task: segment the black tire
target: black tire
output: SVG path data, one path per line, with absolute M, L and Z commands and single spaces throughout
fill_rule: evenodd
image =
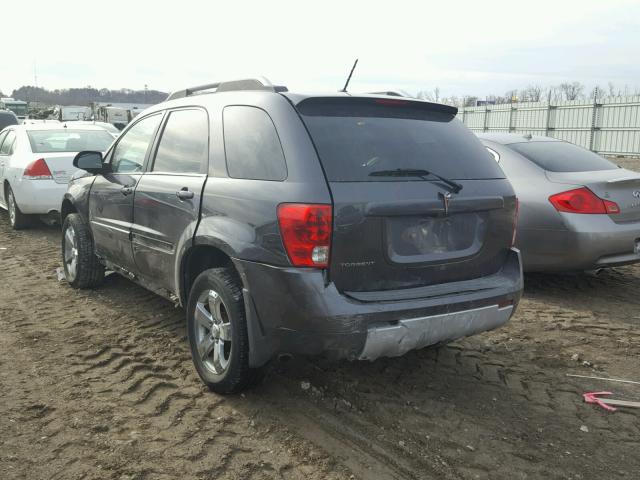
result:
M 260 370 L 249 368 L 249 346 L 246 319 L 242 291 L 239 279 L 233 270 L 228 268 L 213 268 L 205 271 L 196 278 L 190 291 L 186 313 L 189 344 L 194 364 L 197 372 L 204 384 L 212 391 L 222 394 L 236 393 L 250 385 L 255 383 L 260 376 Z M 204 307 L 203 297 L 209 298 L 212 292 L 217 293 L 226 314 L 221 315 L 220 322 L 225 325 L 230 325 L 230 346 L 227 354 L 225 341 L 224 355 L 228 355 L 226 367 L 222 371 L 216 372 L 214 347 L 211 352 L 211 356 L 206 355 L 204 359 L 199 350 L 203 345 L 202 340 L 205 336 L 210 339 L 214 338 L 213 328 L 209 332 L 209 338 L 206 329 L 196 318 L 196 308 L 199 304 Z M 211 315 L 211 318 L 215 324 L 215 315 Z M 208 313 L 212 310 L 208 303 Z
M 64 267 L 65 277 L 70 285 L 74 288 L 83 289 L 96 287 L 103 283 L 105 270 L 94 252 L 94 248 L 92 236 L 88 226 L 79 214 L 73 212 L 65 218 L 62 229 L 61 248 L 62 246 L 62 258 Z M 75 248 L 75 269 L 68 257 L 68 247 Z M 70 241 L 71 236 L 73 239 L 73 245 Z
M 10 185 L 7 185 L 5 191 L 5 195 L 10 224 L 14 230 L 21 230 L 27 228 L 32 225 L 32 217 L 22 213 L 16 201 Z

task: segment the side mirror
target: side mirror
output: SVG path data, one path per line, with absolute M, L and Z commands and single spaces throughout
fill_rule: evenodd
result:
M 104 171 L 103 163 L 102 162 L 103 158 L 101 152 L 93 151 L 83 151 L 78 153 L 75 157 L 73 161 L 73 166 L 79 169 L 84 170 L 92 174 L 98 174 Z

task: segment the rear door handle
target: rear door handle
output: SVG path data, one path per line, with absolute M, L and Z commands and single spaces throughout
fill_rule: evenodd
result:
M 188 190 L 187 187 L 183 187 L 182 189 L 176 192 L 176 196 L 182 201 L 192 199 L 194 198 L 194 192 Z
M 126 196 L 133 193 L 134 192 L 134 188 L 131 186 L 125 186 L 121 188 L 121 193 Z

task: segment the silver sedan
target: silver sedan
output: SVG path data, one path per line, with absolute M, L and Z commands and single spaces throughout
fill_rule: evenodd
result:
M 596 154 L 570 143 L 547 137 L 515 134 L 478 134 L 479 138 L 501 167 L 513 186 L 520 203 L 516 245 L 522 250 L 524 271 L 547 271 L 564 272 L 594 270 L 640 262 L 640 174 L 620 167 Z

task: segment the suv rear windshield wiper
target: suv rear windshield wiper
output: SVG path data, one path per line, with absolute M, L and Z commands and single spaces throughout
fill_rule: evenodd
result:
M 426 177 L 430 176 L 435 177 L 448 185 L 453 193 L 458 193 L 463 189 L 463 185 L 455 181 L 426 170 L 420 169 L 403 169 L 399 168 L 394 170 L 380 170 L 369 173 L 369 176 L 378 176 L 401 177 L 418 177 L 426 180 Z

